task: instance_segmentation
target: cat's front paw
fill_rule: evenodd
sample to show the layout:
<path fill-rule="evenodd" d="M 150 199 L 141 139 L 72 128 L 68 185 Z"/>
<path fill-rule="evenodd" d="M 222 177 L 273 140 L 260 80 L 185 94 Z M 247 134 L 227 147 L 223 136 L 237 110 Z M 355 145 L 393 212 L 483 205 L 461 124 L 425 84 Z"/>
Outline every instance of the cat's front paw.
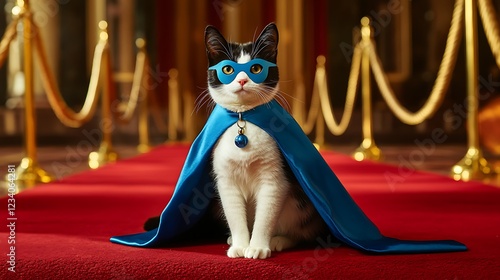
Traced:
<path fill-rule="evenodd" d="M 227 256 L 231 258 L 236 258 L 245 257 L 245 249 L 244 247 L 232 246 L 228 249 L 227 254 Z"/>
<path fill-rule="evenodd" d="M 256 247 L 254 247 L 250 246 L 245 249 L 244 256 L 245 258 L 260 259 L 265 259 L 271 256 L 271 252 L 270 248 Z"/>

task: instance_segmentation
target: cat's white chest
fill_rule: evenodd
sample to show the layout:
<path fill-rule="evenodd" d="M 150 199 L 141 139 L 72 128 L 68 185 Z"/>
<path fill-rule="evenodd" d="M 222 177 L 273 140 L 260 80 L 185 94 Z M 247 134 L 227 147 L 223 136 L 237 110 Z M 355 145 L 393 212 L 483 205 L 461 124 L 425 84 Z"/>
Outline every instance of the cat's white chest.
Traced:
<path fill-rule="evenodd" d="M 247 121 L 244 134 L 248 137 L 248 143 L 245 147 L 240 148 L 235 145 L 235 137 L 238 136 L 238 128 L 236 124 L 227 129 L 220 138 L 213 152 L 213 167 L 216 176 L 223 176 L 238 184 L 234 187 L 239 187 L 247 198 L 251 197 L 257 190 L 260 186 L 259 181 L 264 171 L 269 171 L 281 167 L 281 157 L 276 143 L 272 137 L 260 128 Z"/>

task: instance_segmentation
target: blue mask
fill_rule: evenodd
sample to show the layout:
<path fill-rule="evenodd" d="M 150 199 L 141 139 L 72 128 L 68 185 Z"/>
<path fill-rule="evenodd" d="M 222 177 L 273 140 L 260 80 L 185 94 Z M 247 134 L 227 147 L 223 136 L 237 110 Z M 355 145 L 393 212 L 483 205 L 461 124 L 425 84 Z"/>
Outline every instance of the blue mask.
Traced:
<path fill-rule="evenodd" d="M 216 70 L 217 76 L 220 81 L 224 84 L 230 84 L 234 80 L 238 73 L 245 72 L 252 81 L 256 83 L 261 83 L 265 81 L 268 75 L 268 71 L 269 67 L 275 67 L 277 64 L 261 59 L 257 58 L 249 61 L 245 63 L 240 64 L 231 60 L 224 60 L 213 66 L 207 69 L 212 70 Z"/>

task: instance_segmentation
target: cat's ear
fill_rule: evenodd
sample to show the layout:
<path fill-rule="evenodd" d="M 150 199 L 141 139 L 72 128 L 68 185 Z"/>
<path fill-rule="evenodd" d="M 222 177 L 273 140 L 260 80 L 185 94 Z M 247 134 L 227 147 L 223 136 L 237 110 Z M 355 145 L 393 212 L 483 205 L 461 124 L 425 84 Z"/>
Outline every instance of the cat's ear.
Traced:
<path fill-rule="evenodd" d="M 230 59 L 228 51 L 228 43 L 219 31 L 215 27 L 208 25 L 205 30 L 205 42 L 207 55 L 210 65 L 217 64 L 220 60 Z"/>
<path fill-rule="evenodd" d="M 255 57 L 261 58 L 267 60 L 271 62 L 276 63 L 278 50 L 278 43 L 279 39 L 278 30 L 275 23 L 269 23 L 263 30 L 257 39 L 254 43 L 255 48 L 254 53 Z"/>

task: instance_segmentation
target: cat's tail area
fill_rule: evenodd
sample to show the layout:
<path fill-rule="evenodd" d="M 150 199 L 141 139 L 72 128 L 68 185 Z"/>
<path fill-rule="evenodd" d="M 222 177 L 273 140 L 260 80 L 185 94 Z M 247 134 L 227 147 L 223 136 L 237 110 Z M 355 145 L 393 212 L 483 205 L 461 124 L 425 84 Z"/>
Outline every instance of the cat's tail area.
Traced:
<path fill-rule="evenodd" d="M 149 231 L 158 228 L 160 221 L 160 216 L 155 216 L 157 217 L 152 217 L 147 220 L 146 221 L 143 226 L 143 228 L 145 231 Z"/>
<path fill-rule="evenodd" d="M 180 244 L 187 243 L 191 244 L 197 240 L 197 242 L 220 242 L 227 239 L 228 234 L 228 230 L 226 225 L 224 221 L 221 221 L 221 219 L 213 215 L 207 214 L 193 227 L 188 230 L 179 236 L 169 241 L 172 243 L 176 243 Z M 144 224 L 143 227 L 144 230 L 149 232 L 158 228 L 160 223 L 160 216 L 154 216 L 147 219 Z"/>

